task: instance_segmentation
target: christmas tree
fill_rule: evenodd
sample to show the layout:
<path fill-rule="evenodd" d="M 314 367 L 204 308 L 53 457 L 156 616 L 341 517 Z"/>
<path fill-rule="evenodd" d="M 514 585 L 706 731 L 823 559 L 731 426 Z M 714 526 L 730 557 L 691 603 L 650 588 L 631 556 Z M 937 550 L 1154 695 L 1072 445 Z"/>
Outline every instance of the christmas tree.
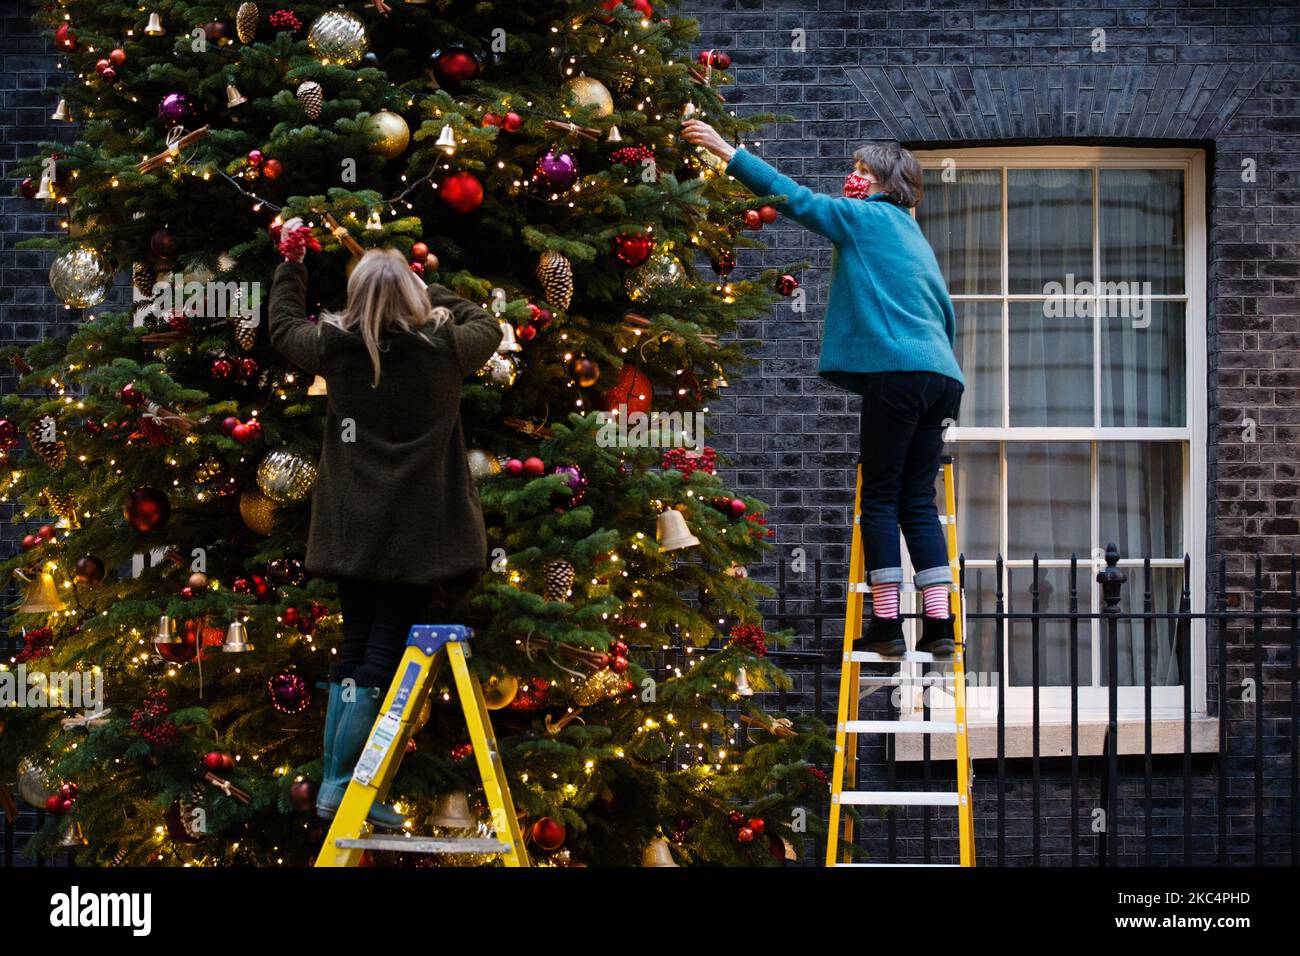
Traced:
<path fill-rule="evenodd" d="M 69 338 L 40 342 L 16 360 L 25 373 L 0 422 L 4 493 L 26 538 L 4 569 L 21 590 L 8 627 L 25 632 L 24 651 L 6 673 L 48 674 L 56 708 L 4 710 L 0 746 L 29 800 L 43 799 L 49 818 L 33 849 L 81 843 L 81 863 L 302 865 L 314 857 L 325 831 L 311 810 L 320 770 L 321 682 L 340 628 L 333 582 L 310 578 L 301 563 L 327 394 L 273 350 L 260 317 L 277 261 L 278 224 L 298 215 L 315 228 L 309 295 L 317 310 L 341 305 L 349 264 L 364 247 L 397 247 L 417 273 L 493 310 L 508 327 L 500 350 L 462 389 L 462 416 L 488 530 L 491 565 L 456 614 L 476 631 L 472 664 L 486 686 L 514 797 L 535 858 L 559 864 L 714 863 L 773 863 L 816 824 L 830 744 L 817 721 L 765 712 L 753 695 L 789 682 L 769 658 L 757 603 L 770 592 L 745 573 L 772 548 L 759 502 L 728 489 L 701 420 L 753 346 L 728 334 L 797 285 L 789 274 L 731 278 L 738 254 L 776 214 L 676 135 L 682 118 L 696 112 L 735 138 L 772 117 L 735 118 L 723 104 L 730 57 L 698 46 L 697 24 L 646 2 L 304 4 L 275 10 L 231 2 L 60 0 L 38 14 L 73 74 L 57 109 L 80 125 L 74 145 L 50 146 L 21 169 L 32 201 L 62 203 L 69 236 L 37 242 L 56 250 L 51 286 L 83 318 Z M 434 705 L 390 795 L 415 820 L 471 828 L 486 819 L 455 698 Z M 55 686 L 68 673 L 102 677 L 105 712 Z M 112 309 L 114 276 L 130 272 L 132 302 Z"/>

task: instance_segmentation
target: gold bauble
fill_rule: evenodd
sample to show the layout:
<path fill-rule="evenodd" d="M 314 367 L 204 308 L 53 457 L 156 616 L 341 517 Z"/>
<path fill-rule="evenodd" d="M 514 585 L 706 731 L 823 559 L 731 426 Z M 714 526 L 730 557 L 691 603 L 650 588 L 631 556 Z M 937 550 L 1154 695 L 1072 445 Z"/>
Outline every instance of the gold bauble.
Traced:
<path fill-rule="evenodd" d="M 499 676 L 493 675 L 483 686 L 483 691 L 486 707 L 490 710 L 503 709 L 513 702 L 518 692 L 520 684 L 518 678 L 512 675 Z"/>
<path fill-rule="evenodd" d="M 54 292 L 69 308 L 86 308 L 95 306 L 105 299 L 113 283 L 113 271 L 107 260 L 95 249 L 85 244 L 68 251 L 56 258 L 49 269 L 49 282 Z"/>
<path fill-rule="evenodd" d="M 633 301 L 642 301 L 652 296 L 657 290 L 683 284 L 687 275 L 679 259 L 664 248 L 653 253 L 648 261 L 641 266 L 628 272 L 625 277 L 625 290 Z"/>
<path fill-rule="evenodd" d="M 367 141 L 367 148 L 369 152 L 391 159 L 401 155 L 408 146 L 410 139 L 409 127 L 403 117 L 389 110 L 382 110 L 368 116 L 363 128 Z"/>
<path fill-rule="evenodd" d="M 310 26 L 307 39 L 308 45 L 313 54 L 324 63 L 350 65 L 360 62 L 368 48 L 368 39 L 363 21 L 353 13 L 342 9 L 334 9 L 321 14 Z"/>
<path fill-rule="evenodd" d="M 502 466 L 499 460 L 480 448 L 470 448 L 467 453 L 467 461 L 471 476 L 475 479 L 481 479 L 495 475 L 501 472 Z"/>
<path fill-rule="evenodd" d="M 566 84 L 572 105 L 582 108 L 594 107 L 596 111 L 595 115 L 599 117 L 610 116 L 614 111 L 614 105 L 611 93 L 599 80 L 586 76 L 579 76 L 568 80 Z"/>
<path fill-rule="evenodd" d="M 187 584 L 190 588 L 196 591 L 202 590 L 207 588 L 209 584 L 209 579 L 207 573 L 195 571 L 188 578 Z"/>
<path fill-rule="evenodd" d="M 277 525 L 277 508 L 276 503 L 257 491 L 247 490 L 240 495 L 239 508 L 242 518 L 249 529 L 261 535 L 270 535 Z"/>
<path fill-rule="evenodd" d="M 586 357 L 578 357 L 571 362 L 569 370 L 575 381 L 580 387 L 589 388 L 595 385 L 599 379 L 601 372 L 599 364 Z"/>
<path fill-rule="evenodd" d="M 301 501 L 310 494 L 317 475 L 316 465 L 297 453 L 282 448 L 273 450 L 266 455 L 258 467 L 256 477 L 258 487 L 262 494 L 278 504 L 285 504 Z"/>

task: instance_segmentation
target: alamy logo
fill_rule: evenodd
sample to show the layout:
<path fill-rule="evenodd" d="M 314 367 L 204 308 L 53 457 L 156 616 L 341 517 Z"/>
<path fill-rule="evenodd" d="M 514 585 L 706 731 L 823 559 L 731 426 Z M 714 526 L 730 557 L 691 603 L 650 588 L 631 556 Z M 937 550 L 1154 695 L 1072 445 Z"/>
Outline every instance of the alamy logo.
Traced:
<path fill-rule="evenodd" d="M 602 411 L 597 413 L 599 424 L 595 440 L 600 447 L 648 447 L 663 448 L 680 447 L 698 451 L 702 448 L 704 432 L 704 412 L 652 412 L 628 411 L 626 404 L 619 404 L 617 411 Z"/>
<path fill-rule="evenodd" d="M 1099 317 L 1106 318 L 1114 317 L 1131 318 L 1134 329 L 1150 326 L 1152 282 L 1108 282 L 1094 283 L 1088 280 L 1076 283 L 1074 275 L 1067 272 L 1065 284 L 1053 280 L 1044 285 L 1043 316 L 1050 318 L 1091 318 L 1095 304 Z"/>
<path fill-rule="evenodd" d="M 50 926 L 58 928 L 106 928 L 121 927 L 130 928 L 135 936 L 148 936 L 151 931 L 151 914 L 152 902 L 150 893 L 82 893 L 77 885 L 73 885 L 68 893 L 56 893 L 51 898 Z"/>
<path fill-rule="evenodd" d="M 173 272 L 168 279 L 159 280 L 152 288 L 153 308 L 160 317 L 176 312 L 195 317 L 224 318 L 240 319 L 245 326 L 257 326 L 260 320 L 261 284 L 256 282 L 185 281 L 181 274 Z"/>

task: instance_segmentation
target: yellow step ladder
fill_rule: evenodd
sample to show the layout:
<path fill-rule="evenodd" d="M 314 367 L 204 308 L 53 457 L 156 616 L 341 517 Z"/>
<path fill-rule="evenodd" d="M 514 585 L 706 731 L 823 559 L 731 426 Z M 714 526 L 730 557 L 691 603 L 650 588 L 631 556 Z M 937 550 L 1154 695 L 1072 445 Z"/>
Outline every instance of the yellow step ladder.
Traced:
<path fill-rule="evenodd" d="M 439 855 L 458 854 L 499 854 L 505 866 L 530 866 L 480 684 L 469 671 L 467 661 L 472 630 L 462 625 L 415 625 L 410 632 L 403 657 L 315 864 L 319 867 L 349 867 L 358 865 L 366 849 Z M 428 699 L 443 661 L 449 662 L 454 683 L 466 720 L 474 755 L 490 810 L 495 837 L 467 838 L 422 837 L 405 834 L 371 835 L 367 818 L 375 802 L 383 803 L 414 729 L 414 723 Z"/>
<path fill-rule="evenodd" d="M 975 851 L 971 791 L 972 771 L 968 741 L 964 665 L 964 611 L 958 565 L 956 512 L 952 457 L 944 456 L 941 461 L 946 513 L 940 518 L 945 527 L 949 562 L 952 569 L 951 606 L 955 620 L 954 635 L 955 650 L 950 662 L 926 652 L 907 651 L 902 657 L 885 657 L 876 653 L 853 650 L 853 641 L 862 635 L 864 596 L 870 590 L 865 580 L 865 556 L 860 524 L 861 466 L 857 476 L 838 710 L 826 857 L 826 866 L 884 866 L 909 864 L 855 863 L 849 850 L 854 841 L 853 818 L 842 809 L 848 805 L 901 806 L 955 806 L 958 812 L 959 866 L 975 866 Z M 868 791 L 847 789 L 856 780 L 859 734 L 955 734 L 956 786 L 955 791 Z M 951 664 L 951 674 L 940 683 L 949 686 L 955 708 L 952 721 L 912 720 L 859 721 L 858 716 L 862 690 L 862 663 L 898 665 L 899 674 L 872 678 L 866 694 L 882 686 L 906 687 L 910 679 L 902 673 L 902 665 L 910 663 Z M 928 681 L 920 685 L 927 688 L 934 682 Z"/>

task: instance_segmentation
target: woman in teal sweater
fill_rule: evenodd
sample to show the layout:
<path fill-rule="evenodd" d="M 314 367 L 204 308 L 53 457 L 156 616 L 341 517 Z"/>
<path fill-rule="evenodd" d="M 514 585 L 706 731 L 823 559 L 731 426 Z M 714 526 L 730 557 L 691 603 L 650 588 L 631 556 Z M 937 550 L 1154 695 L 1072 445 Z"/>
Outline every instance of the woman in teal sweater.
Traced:
<path fill-rule="evenodd" d="M 862 395 L 860 454 L 862 470 L 861 527 L 872 594 L 872 618 L 858 647 L 895 657 L 906 650 L 899 613 L 899 587 L 903 579 L 899 538 L 900 526 L 916 571 L 913 583 L 924 595 L 923 629 L 916 649 L 944 656 L 953 652 L 953 625 L 948 594 L 953 580 L 933 495 L 946 426 L 956 420 L 964 381 L 954 353 L 955 313 L 934 253 L 908 209 L 918 204 L 923 191 L 921 168 L 911 153 L 894 144 L 871 144 L 856 151 L 854 170 L 846 179 L 843 199 L 819 194 L 792 181 L 749 151 L 731 146 L 706 123 L 690 119 L 683 125 L 683 138 L 727 161 L 726 171 L 759 196 L 784 195 L 778 211 L 833 243 L 831 278 L 819 368 L 822 379 Z"/>

